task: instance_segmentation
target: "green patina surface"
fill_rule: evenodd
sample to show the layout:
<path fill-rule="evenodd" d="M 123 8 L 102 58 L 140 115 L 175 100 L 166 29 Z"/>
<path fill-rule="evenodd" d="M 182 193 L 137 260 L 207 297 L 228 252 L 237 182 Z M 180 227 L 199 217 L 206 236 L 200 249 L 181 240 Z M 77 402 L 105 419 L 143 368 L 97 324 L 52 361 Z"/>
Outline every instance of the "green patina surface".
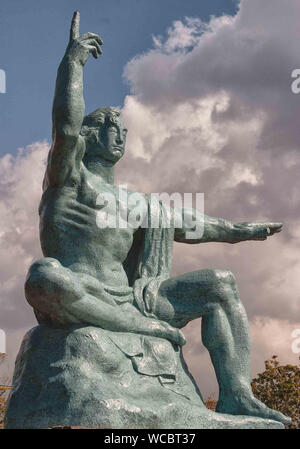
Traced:
<path fill-rule="evenodd" d="M 119 188 L 114 182 L 114 166 L 124 154 L 127 131 L 117 108 L 100 108 L 84 117 L 83 69 L 90 53 L 96 58 L 101 54 L 102 39 L 94 33 L 79 34 L 79 14 L 75 13 L 72 21 L 69 44 L 58 70 L 53 107 L 53 140 L 48 158 L 40 207 L 40 239 L 44 257 L 30 267 L 25 286 L 26 299 L 34 309 L 39 324 L 25 336 L 16 363 L 13 385 L 8 404 L 5 424 L 7 428 L 37 428 L 61 425 L 119 428 L 280 428 L 290 420 L 256 400 L 251 392 L 249 355 L 250 347 L 247 319 L 232 272 L 222 270 L 201 270 L 171 278 L 173 241 L 192 244 L 214 241 L 233 243 L 248 240 L 263 240 L 282 229 L 282 223 L 233 223 L 227 220 L 197 214 L 193 209 L 167 209 L 163 204 L 147 195 L 139 196 L 146 202 L 138 223 L 129 219 L 134 207 L 134 201 L 125 204 Z M 211 356 L 220 389 L 217 413 L 205 408 L 199 390 L 187 368 L 182 355 L 185 339 L 180 329 L 190 321 L 202 316 L 202 339 Z M 191 229 L 184 220 L 182 226 L 164 226 L 166 218 L 177 218 L 183 215 L 202 222 L 203 234 L 197 238 L 190 238 Z M 116 227 L 102 226 L 107 216 L 112 217 L 119 216 Z M 115 199 L 116 211 L 103 201 L 108 195 Z M 158 227 L 141 226 L 153 218 L 157 219 Z M 125 191 L 130 199 L 135 192 Z"/>

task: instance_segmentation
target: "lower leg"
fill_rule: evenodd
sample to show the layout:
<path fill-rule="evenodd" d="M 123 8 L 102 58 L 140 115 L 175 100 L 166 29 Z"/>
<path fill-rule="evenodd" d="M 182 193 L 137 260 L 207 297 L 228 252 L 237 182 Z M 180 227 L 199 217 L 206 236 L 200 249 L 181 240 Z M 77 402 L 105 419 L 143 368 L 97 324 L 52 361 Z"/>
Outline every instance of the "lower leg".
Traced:
<path fill-rule="evenodd" d="M 226 302 L 218 306 L 213 310 L 203 316 L 202 323 L 202 336 L 203 342 L 209 351 L 210 355 L 216 374 L 219 385 L 219 398 L 216 411 L 219 412 L 240 415 L 249 415 L 272 419 L 288 424 L 291 420 L 282 414 L 269 408 L 254 397 L 251 387 L 250 366 L 250 345 L 247 316 L 243 306 L 240 301 L 238 292 L 236 286 L 233 285 Z"/>
<path fill-rule="evenodd" d="M 229 285 L 222 288 L 226 294 L 226 301 L 218 304 L 202 317 L 202 337 L 203 343 L 209 351 L 219 384 L 220 394 L 236 391 L 242 388 L 246 388 L 251 389 L 250 384 L 251 379 L 250 374 L 250 343 L 247 316 L 244 307 L 240 301 L 236 286 L 232 287 Z"/>

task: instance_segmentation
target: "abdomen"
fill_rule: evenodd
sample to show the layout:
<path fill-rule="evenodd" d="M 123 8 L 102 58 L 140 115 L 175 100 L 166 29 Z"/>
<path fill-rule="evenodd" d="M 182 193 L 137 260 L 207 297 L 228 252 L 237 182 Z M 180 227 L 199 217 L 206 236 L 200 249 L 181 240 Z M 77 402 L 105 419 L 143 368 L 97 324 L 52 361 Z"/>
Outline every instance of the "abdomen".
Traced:
<path fill-rule="evenodd" d="M 78 266 L 82 265 L 89 270 L 96 270 L 98 274 L 102 270 L 107 271 L 111 265 L 113 273 L 123 269 L 122 264 L 126 257 L 131 247 L 133 238 L 133 231 L 129 228 L 121 229 L 115 228 L 98 228 L 96 221 L 96 210 L 93 208 L 82 203 L 77 200 L 77 193 L 75 189 L 65 187 L 59 189 L 53 188 L 49 188 L 43 195 L 40 208 L 40 237 L 42 250 L 45 257 L 53 257 L 57 259 L 65 266 L 69 266 L 74 265 Z"/>

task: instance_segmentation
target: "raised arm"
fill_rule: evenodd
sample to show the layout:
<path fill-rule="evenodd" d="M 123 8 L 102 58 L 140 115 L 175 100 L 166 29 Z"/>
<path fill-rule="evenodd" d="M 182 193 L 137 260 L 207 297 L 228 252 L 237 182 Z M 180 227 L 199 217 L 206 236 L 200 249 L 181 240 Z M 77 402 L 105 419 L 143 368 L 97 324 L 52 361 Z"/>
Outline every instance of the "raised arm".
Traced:
<path fill-rule="evenodd" d="M 268 222 L 264 223 L 257 222 L 249 223 L 245 222 L 241 223 L 234 223 L 228 220 L 219 218 L 212 217 L 202 214 L 194 209 L 186 209 L 174 209 L 175 223 L 175 241 L 192 244 L 208 242 L 217 242 L 236 243 L 248 240 L 265 240 L 270 236 L 281 231 L 283 223 L 272 223 Z M 176 226 L 176 222 L 181 225 Z"/>
<path fill-rule="evenodd" d="M 84 139 L 79 135 L 84 115 L 85 106 L 83 95 L 83 68 L 91 52 L 95 59 L 101 52 L 102 39 L 96 34 L 92 33 L 87 33 L 83 35 L 79 36 L 79 13 L 75 11 L 71 25 L 69 43 L 58 70 L 53 104 L 52 117 L 53 126 L 52 135 L 52 145 L 49 156 L 46 176 L 48 185 L 57 186 L 67 185 L 75 181 L 79 170 L 80 162 L 84 154 Z"/>

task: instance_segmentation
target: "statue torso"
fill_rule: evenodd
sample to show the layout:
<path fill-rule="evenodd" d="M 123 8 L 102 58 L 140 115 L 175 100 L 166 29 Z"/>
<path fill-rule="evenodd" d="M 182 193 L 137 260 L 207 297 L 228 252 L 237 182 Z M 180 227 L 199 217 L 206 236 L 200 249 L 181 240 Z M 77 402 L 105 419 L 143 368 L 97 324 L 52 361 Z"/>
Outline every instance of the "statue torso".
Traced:
<path fill-rule="evenodd" d="M 122 265 L 132 245 L 135 229 L 127 221 L 128 213 L 125 209 L 126 205 L 118 198 L 119 187 L 104 182 L 99 178 L 87 170 L 85 166 L 81 163 L 80 180 L 75 187 L 48 187 L 43 194 L 40 206 L 40 234 L 41 244 L 44 256 L 58 259 L 62 265 L 67 267 L 74 271 L 86 273 L 95 277 L 108 285 L 114 285 L 117 281 L 119 285 L 128 285 L 127 277 Z M 128 225 L 120 228 L 117 221 L 117 227 L 100 227 L 106 219 L 114 221 L 116 212 Z M 116 198 L 117 211 L 112 205 L 107 207 L 105 201 L 107 195 Z"/>

